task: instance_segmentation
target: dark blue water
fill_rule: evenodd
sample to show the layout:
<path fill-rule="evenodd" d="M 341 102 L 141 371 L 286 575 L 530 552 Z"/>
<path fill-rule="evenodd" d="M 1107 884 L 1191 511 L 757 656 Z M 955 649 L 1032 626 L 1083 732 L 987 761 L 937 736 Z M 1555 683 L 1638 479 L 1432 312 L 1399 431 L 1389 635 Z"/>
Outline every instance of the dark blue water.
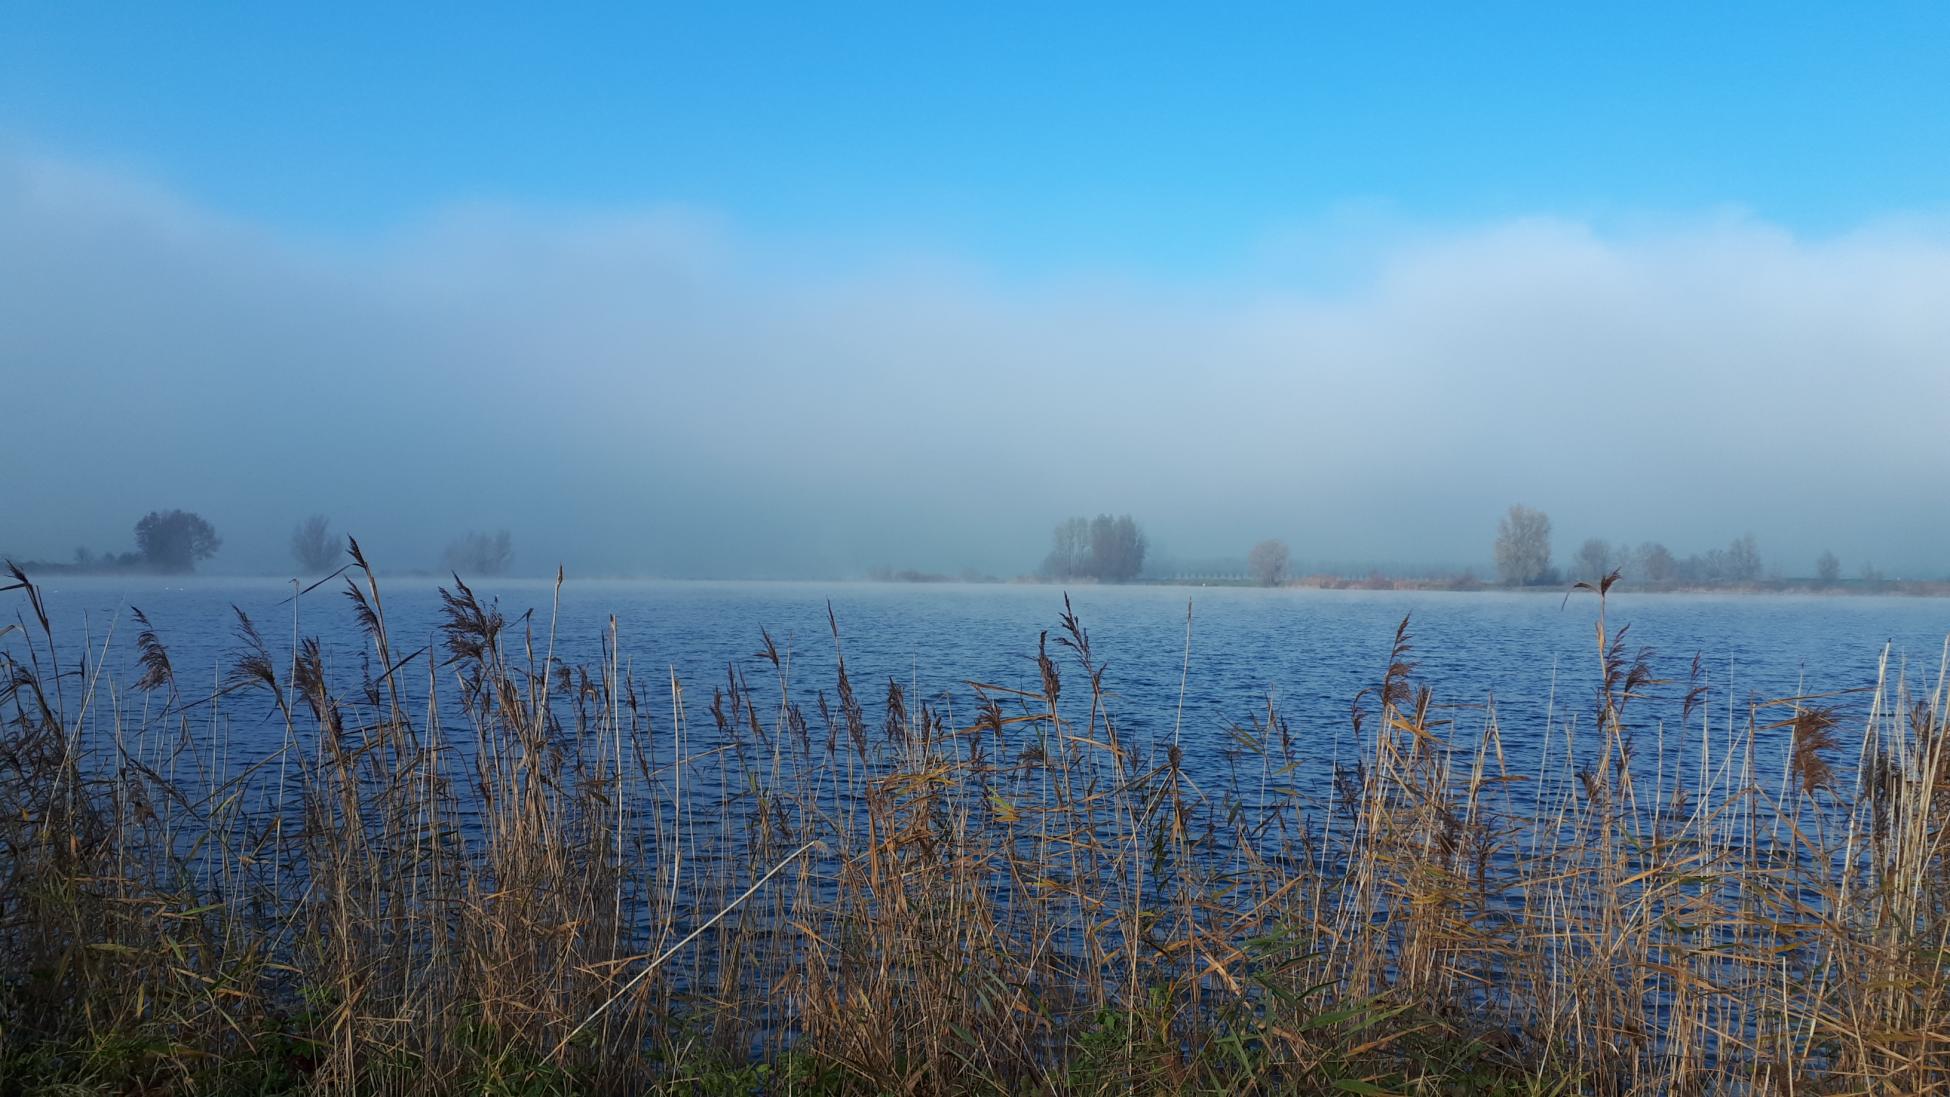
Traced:
<path fill-rule="evenodd" d="M 1275 705 L 1293 733 L 1296 753 L 1321 765 L 1354 756 L 1349 703 L 1384 674 L 1396 626 L 1407 615 L 1418 682 L 1431 686 L 1459 741 L 1481 732 L 1484 703 L 1494 698 L 1506 746 L 1525 765 L 1546 727 L 1591 714 L 1598 673 L 1595 597 L 1532 592 L 1400 592 L 1084 586 L 1068 592 L 1106 674 L 1110 710 L 1126 739 L 1154 743 L 1179 737 L 1194 769 L 1215 765 L 1234 728 Z M 912 701 L 933 700 L 954 728 L 973 722 L 974 680 L 1036 690 L 1038 635 L 1048 630 L 1053 655 L 1065 591 L 1054 586 L 825 583 L 684 583 L 572 580 L 562 587 L 553 626 L 556 660 L 597 665 L 613 614 L 623 662 L 651 704 L 667 703 L 670 674 L 684 683 L 689 710 L 699 715 L 730 667 L 773 689 L 777 677 L 757 654 L 765 628 L 790 660 L 789 690 L 810 705 L 816 691 L 834 692 L 836 662 L 829 604 L 856 690 L 873 716 L 892 677 Z M 1749 701 L 1872 686 L 1883 651 L 1925 691 L 1934 686 L 1950 620 L 1950 600 L 1892 597 L 1633 594 L 1615 589 L 1606 609 L 1611 629 L 1629 624 L 1625 648 L 1651 647 L 1653 668 L 1670 683 L 1634 705 L 1633 722 L 1647 734 L 1675 732 L 1693 658 L 1700 656 L 1716 733 L 1746 721 Z M 293 631 L 321 638 L 330 668 L 352 677 L 372 652 L 338 583 L 308 593 L 294 603 L 290 584 L 250 580 L 56 577 L 42 587 L 65 664 L 74 665 L 86 644 L 110 685 L 133 680 L 134 606 L 145 612 L 170 653 L 182 692 L 216 688 L 239 651 L 233 605 L 250 615 L 275 655 L 289 654 Z M 441 657 L 436 581 L 410 578 L 382 582 L 383 606 L 397 659 L 423 649 Z M 532 609 L 532 622 L 507 634 L 516 664 L 525 627 L 531 627 L 538 660 L 550 644 L 553 583 L 506 580 L 479 584 L 512 621 Z M 246 748 L 258 699 L 230 702 L 234 740 Z M 1086 690 L 1072 660 L 1059 653 L 1067 702 Z M 3 604 L 8 618 L 26 621 L 26 600 L 15 592 Z M 408 684 L 426 682 L 424 662 L 400 673 Z M 0 648 L 22 658 L 22 636 L 0 638 Z M 273 749 L 282 729 L 264 722 L 265 749 Z"/>
<path fill-rule="evenodd" d="M 1340 770 L 1375 755 L 1349 719 L 1355 697 L 1383 681 L 1398 626 L 1406 616 L 1414 682 L 1433 691 L 1440 733 L 1454 741 L 1464 773 L 1494 710 L 1510 771 L 1547 779 L 1503 789 L 1500 809 L 1513 819 L 1569 789 L 1596 746 L 1597 599 L 1550 594 L 1085 587 L 1069 593 L 1100 665 L 1120 740 L 1153 766 L 1167 744 L 1182 740 L 1197 832 L 1242 803 L 1256 820 L 1291 790 L 1300 828 L 1205 840 L 1196 856 L 1206 869 L 1240 878 L 1246 852 L 1290 869 L 1295 832 L 1320 837 Z M 976 723 L 979 682 L 1040 692 L 1036 656 L 1043 633 L 1064 680 L 1063 705 L 1070 732 L 1085 726 L 1090 692 L 1073 653 L 1058 646 L 1065 592 L 1043 586 L 595 582 L 553 584 L 519 581 L 482 584 L 512 624 L 502 638 L 511 663 L 522 667 L 530 634 L 536 659 L 599 667 L 613 623 L 621 662 L 653 716 L 652 762 L 671 762 L 669 681 L 682 681 L 692 735 L 684 761 L 640 785 L 682 777 L 684 816 L 670 797 L 630 793 L 630 847 L 646 851 L 627 909 L 654 909 L 665 832 L 686 834 L 687 875 L 671 922 L 684 928 L 725 903 L 725 881 L 752 877 L 779 856 L 752 843 L 742 787 L 713 745 L 708 708 L 728 675 L 743 675 L 761 712 L 779 699 L 778 672 L 759 654 L 766 629 L 786 659 L 784 691 L 810 714 L 836 693 L 836 640 L 870 724 L 880 723 L 889 678 L 957 730 Z M 1626 705 L 1631 735 L 1656 738 L 1659 749 L 1634 753 L 1645 810 L 1660 811 L 1670 783 L 1717 789 L 1708 799 L 1724 806 L 1746 787 L 1775 788 L 1790 732 L 1766 726 L 1789 715 L 1762 702 L 1819 693 L 1840 712 L 1839 771 L 1856 755 L 1882 660 L 1921 697 L 1937 688 L 1950 617 L 1950 600 L 1855 597 L 1633 594 L 1625 590 L 1606 603 L 1606 622 L 1666 680 Z M 63 671 L 89 669 L 63 680 L 73 736 L 89 756 L 110 761 L 109 717 L 150 703 L 126 688 L 137 676 L 134 607 L 143 610 L 172 657 L 188 736 L 222 725 L 221 746 L 191 749 L 177 769 L 173 731 L 147 755 L 176 775 L 206 764 L 236 772 L 278 752 L 287 730 L 264 689 L 235 690 L 205 709 L 196 694 L 222 691 L 242 648 L 234 606 L 250 616 L 278 663 L 297 635 L 320 637 L 328 674 L 349 688 L 376 669 L 371 643 L 338 585 L 293 599 L 290 585 L 262 581 L 57 579 L 43 587 Z M 383 584 L 383 609 L 409 706 L 424 702 L 429 671 L 448 677 L 436 583 L 408 578 Z M 825 767 L 851 767 L 851 754 L 809 747 L 802 760 L 819 808 L 836 822 L 783 821 L 835 842 L 815 858 L 811 902 L 828 899 L 852 814 L 826 797 Z M 1480 919 L 1497 924 L 1522 907 L 1518 860 L 1552 832 L 1519 825 L 1491 856 L 1504 882 L 1488 890 Z M 1006 803 L 1031 804 L 1049 788 L 1039 772 L 1002 766 L 960 791 L 979 818 L 992 791 Z M 1264 716 L 1271 704 L 1292 738 L 1262 755 L 1237 750 L 1235 730 Z M 18 592 L 5 609 L 24 631 L 0 639 L 0 652 L 25 662 L 34 625 Z M 1522 988 L 1503 986 L 1492 970 L 1477 1005 L 1521 1011 Z M 1122 862 L 1087 868 L 1107 896 L 1123 895 Z M 1053 941 L 1082 970 L 1081 921 Z M 283 768 L 262 768 L 249 800 L 284 805 L 268 795 Z M 1753 845 L 1772 858 L 1778 827 L 1763 815 Z M 1709 826 L 1726 840 L 1747 824 L 1731 810 Z M 995 907 L 1007 921 L 1014 884 L 997 875 Z M 712 969 L 697 966 L 673 980 L 711 986 Z M 1811 950 L 1796 975 L 1812 979 L 1823 958 Z M 1841 833 L 1844 804 L 1830 798 L 1831 833 Z M 1688 709 L 1681 699 L 1703 685 L 1704 704 Z M 1099 755 L 1087 752 L 1077 769 L 1100 770 Z M 970 750 L 986 733 L 957 740 L 952 750 Z M 1701 752 L 1726 775 L 1704 777 Z M 1026 897 L 1020 909 L 1042 913 L 1041 899 Z M 1564 962 L 1590 960 L 1579 944 Z M 1336 851 L 1318 854 L 1330 876 Z"/>

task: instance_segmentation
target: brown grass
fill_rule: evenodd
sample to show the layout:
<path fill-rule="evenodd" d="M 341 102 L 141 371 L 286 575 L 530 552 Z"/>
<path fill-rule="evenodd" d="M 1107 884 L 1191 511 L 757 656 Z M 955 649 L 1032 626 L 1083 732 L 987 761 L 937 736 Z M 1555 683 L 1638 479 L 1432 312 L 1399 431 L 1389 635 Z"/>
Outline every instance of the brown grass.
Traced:
<path fill-rule="evenodd" d="M 1933 1093 L 1950 1089 L 1950 1011 L 1942 969 L 1950 923 L 1943 679 L 1920 698 L 1897 667 L 1866 694 L 1711 706 L 1698 682 L 1668 687 L 1605 621 L 1601 583 L 1595 634 L 1601 686 L 1588 713 L 1521 732 L 1549 745 L 1537 772 L 1513 772 L 1493 703 L 1465 728 L 1417 679 L 1407 621 L 1376 687 L 1355 701 L 1354 743 L 1323 802 L 1297 792 L 1293 733 L 1272 705 L 1240 727 L 1224 787 L 1188 772 L 1177 742 L 1136 742 L 1112 715 L 1102 662 L 1068 604 L 1024 683 L 971 683 L 975 711 L 954 713 L 889 681 L 883 703 L 863 701 L 841 658 L 811 714 L 798 706 L 792 654 L 760 636 L 756 682 L 736 667 L 699 708 L 675 677 L 640 684 L 611 630 L 600 666 L 565 667 L 530 617 L 509 621 L 457 580 L 435 650 L 396 650 L 372 570 L 355 549 L 346 595 L 371 645 L 366 668 L 334 667 L 307 637 L 278 654 L 240 613 L 235 673 L 210 695 L 184 691 L 161 640 L 139 615 L 132 678 L 117 681 L 112 636 L 85 652 L 60 651 L 31 583 L 14 573 L 29 610 L 0 660 L 0 1090 L 163 1092 L 954 1092 L 1264 1090 L 1359 1093 Z M 270 719 L 279 750 L 243 759 L 235 729 Z M 1682 698 L 1672 726 L 1640 714 L 1652 696 Z M 1860 741 L 1843 742 L 1843 707 L 1860 704 Z"/>

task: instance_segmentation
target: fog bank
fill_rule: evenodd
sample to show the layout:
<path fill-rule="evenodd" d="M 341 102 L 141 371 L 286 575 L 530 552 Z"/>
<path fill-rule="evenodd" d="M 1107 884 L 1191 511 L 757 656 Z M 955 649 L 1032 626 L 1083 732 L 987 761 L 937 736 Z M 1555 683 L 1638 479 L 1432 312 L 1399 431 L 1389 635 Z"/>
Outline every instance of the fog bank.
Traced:
<path fill-rule="evenodd" d="M 470 528 L 512 531 L 516 572 L 751 576 L 854 575 L 876 565 L 1014 575 L 1035 567 L 1059 518 L 1102 511 L 1134 513 L 1160 549 L 1185 558 L 1240 556 L 1260 537 L 1285 537 L 1297 559 L 1486 564 L 1499 514 L 1518 500 L 1551 514 L 1561 561 L 1588 535 L 1696 552 L 1751 530 L 1775 569 L 1808 575 L 1819 551 L 1931 578 L 1950 571 L 1944 407 L 1950 406 L 1950 233 L 1935 222 L 1893 220 L 1815 239 L 1725 211 L 1612 231 L 1557 216 L 1374 233 L 1372 247 L 1269 232 L 1265 254 L 1226 279 L 1176 283 L 1104 270 L 1005 275 L 968 256 L 767 239 L 708 209 L 567 211 L 467 204 L 361 239 L 304 237 L 235 218 L 127 174 L 45 155 L 0 158 L 0 386 L 5 405 L 0 551 L 34 559 L 129 547 L 134 519 L 160 506 L 204 513 L 225 541 L 205 570 L 283 573 L 293 524 L 322 511 L 395 570 L 438 565 L 442 545 Z"/>

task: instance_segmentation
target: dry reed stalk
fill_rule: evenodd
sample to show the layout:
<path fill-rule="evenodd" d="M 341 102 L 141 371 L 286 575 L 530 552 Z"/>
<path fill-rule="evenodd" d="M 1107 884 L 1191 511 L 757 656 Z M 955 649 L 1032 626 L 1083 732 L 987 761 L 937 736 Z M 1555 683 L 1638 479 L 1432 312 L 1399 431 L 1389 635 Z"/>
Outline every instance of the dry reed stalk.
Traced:
<path fill-rule="evenodd" d="M 1352 1092 L 1595 1094 L 1950 1091 L 1948 645 L 1920 695 L 1887 651 L 1870 691 L 1757 700 L 1716 728 L 1697 660 L 1668 736 L 1649 659 L 1605 620 L 1614 575 L 1595 585 L 1596 691 L 1590 713 L 1566 715 L 1552 689 L 1535 772 L 1513 772 L 1507 711 L 1443 707 L 1417 680 L 1407 620 L 1320 797 L 1302 793 L 1292 735 L 1272 703 L 1236 731 L 1219 772 L 1192 769 L 1180 727 L 1155 743 L 1127 734 L 1090 639 L 1068 604 L 1030 682 L 972 684 L 977 714 L 959 727 L 948 699 L 889 681 L 881 730 L 872 732 L 837 641 L 832 690 L 802 711 L 792 655 L 761 635 L 761 684 L 730 667 L 699 727 L 673 671 L 666 728 L 639 694 L 612 617 L 597 667 L 559 663 L 553 614 L 542 644 L 455 578 L 438 638 L 397 658 L 375 574 L 355 546 L 346 595 L 370 649 L 364 661 L 302 635 L 294 596 L 291 658 L 279 660 L 240 614 L 236 666 L 203 697 L 183 697 L 164 643 L 140 614 L 132 659 L 117 663 L 112 630 L 70 667 L 33 584 L 11 573 L 29 608 L 0 649 L 0 1068 L 85 1088 L 415 1093 L 624 1091 L 655 1087 L 923 1092 L 1249 1088 Z M 275 746 L 254 755 L 233 730 L 258 705 L 279 720 Z M 1842 742 L 1844 707 L 1865 702 L 1860 744 Z"/>

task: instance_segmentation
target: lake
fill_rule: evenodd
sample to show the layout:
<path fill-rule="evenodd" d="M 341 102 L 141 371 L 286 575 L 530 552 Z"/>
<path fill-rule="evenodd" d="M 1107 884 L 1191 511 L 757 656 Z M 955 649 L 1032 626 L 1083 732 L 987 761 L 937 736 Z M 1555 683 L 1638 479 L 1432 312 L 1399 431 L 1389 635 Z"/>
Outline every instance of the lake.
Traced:
<path fill-rule="evenodd" d="M 1396 626 L 1407 616 L 1417 680 L 1453 711 L 1455 732 L 1474 736 L 1492 697 L 1515 764 L 1526 766 L 1546 727 L 1590 719 L 1599 671 L 1594 630 L 1598 601 L 1588 593 L 1371 591 L 1085 585 L 1067 592 L 1106 672 L 1110 711 L 1125 738 L 1155 744 L 1178 736 L 1194 773 L 1219 765 L 1233 728 L 1265 713 L 1269 698 L 1288 723 L 1298 756 L 1318 763 L 1315 780 L 1352 755 L 1350 703 L 1383 676 Z M 570 581 L 562 585 L 554 639 L 558 661 L 595 666 L 613 614 L 623 662 L 651 703 L 668 713 L 668 681 L 674 671 L 695 716 L 732 669 L 762 689 L 778 680 L 758 653 L 763 628 L 789 660 L 789 688 L 812 712 L 819 692 L 833 693 L 836 663 L 829 604 L 853 682 L 870 716 L 878 717 L 889 678 L 900 682 L 910 702 L 929 700 L 958 728 L 974 719 L 972 680 L 1035 690 L 1039 636 L 1045 631 L 1066 681 L 1065 702 L 1085 691 L 1072 660 L 1056 647 L 1065 590 L 1034 585 L 613 581 Z M 1883 650 L 1924 691 L 1934 687 L 1950 621 L 1950 600 L 1900 597 L 1634 593 L 1622 586 L 1608 600 L 1608 625 L 1628 627 L 1624 648 L 1652 648 L 1652 667 L 1666 681 L 1631 714 L 1643 734 L 1676 721 L 1693 658 L 1699 656 L 1717 735 L 1745 721 L 1747 701 L 1873 686 Z M 320 638 L 328 668 L 352 681 L 370 650 L 337 581 L 293 602 L 291 584 L 266 580 L 52 577 L 42 588 L 67 661 L 107 643 L 109 681 L 134 679 L 134 607 L 144 611 L 169 651 L 183 693 L 213 689 L 226 677 L 239 649 L 233 606 L 249 615 L 276 656 L 289 654 L 293 631 Z M 381 591 L 396 658 L 440 646 L 438 581 L 422 577 L 382 580 Z M 476 593 L 497 600 L 511 622 L 531 609 L 537 657 L 547 650 L 554 584 L 536 579 L 481 582 Z M 275 748 L 282 732 L 261 695 L 225 699 L 242 756 Z M 414 662 L 400 678 L 423 697 L 425 665 Z M 15 592 L 8 617 L 29 611 Z M 20 635 L 0 641 L 19 657 Z"/>
<path fill-rule="evenodd" d="M 594 1062 L 643 1054 L 645 1034 L 707 1030 L 737 1058 L 772 1061 L 813 1031 L 826 999 L 896 1012 L 980 987 L 962 1030 L 992 1032 L 1034 1016 L 1070 1036 L 1165 986 L 1200 1024 L 1269 988 L 1362 1001 L 1382 986 L 1526 1033 L 1602 1002 L 1606 1019 L 1562 1038 L 1614 1058 L 1613 1032 L 1643 1032 L 1630 1072 L 1747 1075 L 1773 1019 L 1884 998 L 1887 933 L 1941 934 L 1885 897 L 1935 894 L 1934 778 L 1939 715 L 1910 723 L 1907 702 L 1939 689 L 1950 599 L 1615 593 L 1606 623 L 1664 679 L 1625 702 L 1621 736 L 1597 735 L 1597 599 L 1589 594 L 1080 586 L 1069 593 L 1102 674 L 1115 735 L 1104 730 L 1076 652 L 1061 645 L 1065 592 L 1051 585 L 568 582 L 496 581 L 479 588 L 508 617 L 502 648 L 518 672 L 529 657 L 590 666 L 596 689 L 551 674 L 550 724 L 533 721 L 534 679 L 491 674 L 466 708 L 473 665 L 448 659 L 438 583 L 418 577 L 381 584 L 403 719 L 358 686 L 382 669 L 339 584 L 298 597 L 277 581 L 55 578 L 45 586 L 66 710 L 55 738 L 19 690 L 18 819 L 54 818 L 72 757 L 103 823 L 65 847 L 96 858 L 82 876 L 149 899 L 109 910 L 194 912 L 234 954 L 277 957 L 255 989 L 278 1003 L 379 970 L 469 989 L 508 970 L 547 972 L 571 1004 L 535 1031 L 557 1051 L 620 991 L 616 974 L 658 954 L 653 984 L 591 1051 Z M 1386 740 L 1349 717 L 1357 697 L 1383 682 L 1404 617 L 1414 684 L 1432 690 L 1434 708 L 1409 704 Z M 1786 781 L 1789 709 L 1769 701 L 1818 693 L 1839 719 L 1821 765 Z M 262 675 L 286 684 L 293 635 L 315 637 L 334 698 L 281 717 Z M 171 654 L 176 693 L 135 692 L 139 606 Z M 1910 695 L 1886 689 L 1866 786 L 1853 773 L 1884 655 Z M 271 653 L 257 680 L 235 686 L 244 636 L 235 609 L 249 615 Z M 51 684 L 47 646 L 28 630 L 0 644 Z M 400 982 L 371 1017 L 411 1016 L 423 983 Z M 611 632 L 636 705 L 602 688 Z M 844 728 L 833 621 L 861 711 Z M 1060 720 L 1047 719 L 1039 646 L 1061 674 Z M 294 949 L 285 936 L 297 924 L 343 952 Z M 537 984 L 523 981 L 493 1000 L 529 1002 Z M 769 631 L 783 669 L 759 654 Z"/>

